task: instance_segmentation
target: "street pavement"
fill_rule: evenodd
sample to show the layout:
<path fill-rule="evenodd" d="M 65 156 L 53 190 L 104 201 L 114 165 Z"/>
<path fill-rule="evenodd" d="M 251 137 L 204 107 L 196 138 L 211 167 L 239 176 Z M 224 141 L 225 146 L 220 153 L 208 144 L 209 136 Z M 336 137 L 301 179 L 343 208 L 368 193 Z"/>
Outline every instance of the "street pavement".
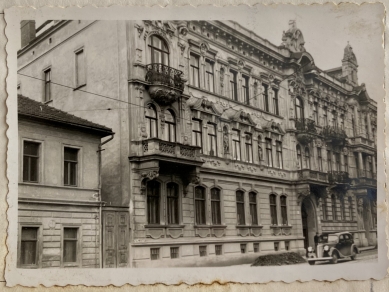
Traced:
<path fill-rule="evenodd" d="M 369 250 L 363 251 L 359 254 L 358 254 L 356 259 L 354 260 L 352 260 L 348 257 L 344 259 L 340 259 L 338 260 L 338 264 L 346 265 L 350 264 L 363 263 L 374 263 L 378 258 L 378 253 L 377 255 L 378 250 L 376 249 L 372 249 L 374 250 Z M 326 261 L 324 262 L 316 262 L 315 265 L 323 265 L 330 264 L 330 263 Z"/>

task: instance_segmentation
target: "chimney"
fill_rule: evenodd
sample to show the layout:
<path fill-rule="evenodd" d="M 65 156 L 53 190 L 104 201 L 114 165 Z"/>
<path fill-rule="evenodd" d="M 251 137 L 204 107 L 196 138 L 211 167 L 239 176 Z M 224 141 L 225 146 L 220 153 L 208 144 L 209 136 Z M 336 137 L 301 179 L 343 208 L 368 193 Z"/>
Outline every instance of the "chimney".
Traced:
<path fill-rule="evenodd" d="M 22 48 L 29 44 L 36 36 L 35 21 L 33 20 L 25 20 L 21 21 L 21 46 Z"/>

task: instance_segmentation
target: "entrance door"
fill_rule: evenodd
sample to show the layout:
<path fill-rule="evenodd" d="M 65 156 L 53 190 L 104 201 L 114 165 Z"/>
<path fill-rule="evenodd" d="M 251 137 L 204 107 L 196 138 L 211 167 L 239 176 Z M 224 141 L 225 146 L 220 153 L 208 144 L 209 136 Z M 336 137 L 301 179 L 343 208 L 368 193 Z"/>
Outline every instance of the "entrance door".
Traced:
<path fill-rule="evenodd" d="M 128 262 L 128 218 L 128 212 L 118 211 L 104 211 L 103 214 L 103 267 L 107 268 L 126 267 Z"/>
<path fill-rule="evenodd" d="M 306 197 L 303 201 L 301 207 L 302 224 L 303 228 L 304 244 L 304 248 L 306 249 L 310 246 L 311 246 L 316 249 L 314 241 L 314 237 L 317 231 L 316 216 L 315 208 L 312 202 L 309 197 Z"/>

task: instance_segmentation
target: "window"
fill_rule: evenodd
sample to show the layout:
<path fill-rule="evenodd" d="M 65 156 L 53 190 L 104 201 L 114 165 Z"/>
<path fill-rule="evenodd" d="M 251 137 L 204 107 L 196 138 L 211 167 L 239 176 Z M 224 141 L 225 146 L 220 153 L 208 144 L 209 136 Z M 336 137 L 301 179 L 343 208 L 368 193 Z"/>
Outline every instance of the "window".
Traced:
<path fill-rule="evenodd" d="M 170 253 L 171 259 L 178 258 L 179 256 L 179 247 L 170 247 Z"/>
<path fill-rule="evenodd" d="M 247 249 L 247 244 L 240 244 L 241 253 L 243 254 L 246 253 Z"/>
<path fill-rule="evenodd" d="M 199 57 L 193 54 L 190 54 L 190 69 L 191 73 L 190 78 L 190 84 L 194 86 L 199 87 L 200 86 L 199 79 Z"/>
<path fill-rule="evenodd" d="M 169 65 L 169 55 L 168 48 L 165 41 L 159 37 L 155 35 L 150 36 L 150 41 L 149 45 L 151 58 L 151 63 L 161 63 L 159 64 Z"/>
<path fill-rule="evenodd" d="M 317 149 L 318 157 L 318 170 L 322 172 L 323 170 L 322 155 L 322 150 L 319 146 Z"/>
<path fill-rule="evenodd" d="M 50 101 L 51 99 L 51 69 L 48 69 L 44 71 L 44 102 Z"/>
<path fill-rule="evenodd" d="M 282 151 L 282 142 L 278 141 L 276 141 L 276 157 L 277 167 L 281 169 L 283 168 L 283 164 Z"/>
<path fill-rule="evenodd" d="M 353 215 L 353 206 L 352 197 L 348 197 L 348 202 L 349 220 L 352 221 L 354 220 Z"/>
<path fill-rule="evenodd" d="M 85 54 L 83 49 L 82 49 L 78 51 L 77 51 L 75 57 L 76 55 L 76 87 L 81 86 L 86 84 L 86 77 L 85 58 Z"/>
<path fill-rule="evenodd" d="M 263 86 L 263 110 L 268 112 L 269 111 L 269 107 L 268 90 L 268 85 L 266 84 L 261 85 Z"/>
<path fill-rule="evenodd" d="M 145 115 L 147 127 L 147 133 L 149 138 L 153 138 L 158 136 L 157 125 L 157 112 L 155 106 L 151 104 L 148 104 L 146 108 Z"/>
<path fill-rule="evenodd" d="M 295 107 L 296 119 L 304 119 L 304 112 L 303 103 L 300 97 L 297 97 L 295 101 Z"/>
<path fill-rule="evenodd" d="M 251 220 L 251 224 L 254 225 L 258 225 L 257 205 L 257 194 L 254 192 L 250 192 L 249 195 L 250 212 Z"/>
<path fill-rule="evenodd" d="M 360 168 L 359 163 L 358 152 L 354 152 L 355 163 L 356 169 L 357 174 L 359 174 Z"/>
<path fill-rule="evenodd" d="M 366 138 L 369 139 L 370 139 L 369 134 L 368 125 L 368 121 L 366 117 L 365 117 L 364 121 L 365 127 Z"/>
<path fill-rule="evenodd" d="M 215 245 L 215 254 L 218 255 L 222 255 L 222 245 Z"/>
<path fill-rule="evenodd" d="M 273 112 L 275 115 L 279 115 L 279 111 L 278 96 L 278 91 L 277 89 L 273 89 Z"/>
<path fill-rule="evenodd" d="M 315 120 L 316 125 L 320 124 L 319 123 L 318 107 L 318 104 L 316 103 L 314 103 L 313 112 L 314 122 Z"/>
<path fill-rule="evenodd" d="M 164 134 L 164 140 L 172 142 L 176 142 L 176 126 L 175 115 L 173 111 L 169 110 L 168 109 L 165 113 L 165 122 L 166 124 Z"/>
<path fill-rule="evenodd" d="M 267 163 L 269 167 L 273 167 L 272 150 L 272 140 L 267 138 L 265 139 L 266 143 L 266 155 Z"/>
<path fill-rule="evenodd" d="M 337 220 L 338 218 L 337 219 L 336 204 L 336 199 L 335 195 L 332 195 L 331 198 L 331 202 L 332 214 L 332 218 L 333 220 Z"/>
<path fill-rule="evenodd" d="M 150 251 L 150 256 L 151 260 L 158 260 L 159 258 L 160 252 L 160 248 L 151 248 Z"/>
<path fill-rule="evenodd" d="M 372 140 L 375 141 L 376 133 L 376 131 L 374 127 L 372 127 Z"/>
<path fill-rule="evenodd" d="M 332 156 L 331 158 L 332 154 L 331 151 L 328 150 L 327 153 L 327 167 L 329 172 L 333 171 L 332 170 Z"/>
<path fill-rule="evenodd" d="M 253 161 L 253 152 L 252 139 L 252 135 L 248 133 L 245 133 L 245 142 L 246 158 L 246 162 L 252 163 Z"/>
<path fill-rule="evenodd" d="M 345 220 L 345 205 L 344 198 L 341 198 L 340 201 L 340 212 L 341 212 L 340 216 L 341 220 Z"/>
<path fill-rule="evenodd" d="M 77 253 L 78 233 L 78 228 L 64 228 L 63 231 L 63 262 L 66 263 L 73 263 L 77 262 Z"/>
<path fill-rule="evenodd" d="M 208 132 L 207 130 L 208 138 L 208 147 L 209 155 L 213 156 L 217 156 L 217 134 L 216 125 L 211 123 L 208 123 Z"/>
<path fill-rule="evenodd" d="M 230 70 L 230 97 L 231 99 L 236 101 L 238 100 L 237 87 L 237 72 Z"/>
<path fill-rule="evenodd" d="M 323 108 L 323 120 L 324 126 L 328 126 L 328 117 L 327 108 Z"/>
<path fill-rule="evenodd" d="M 212 188 L 211 191 L 211 206 L 212 220 L 212 224 L 215 225 L 220 225 L 221 223 L 221 205 L 220 190 L 217 188 Z"/>
<path fill-rule="evenodd" d="M 200 120 L 193 119 L 192 122 L 192 143 L 195 147 L 196 146 L 202 147 L 202 124 Z"/>
<path fill-rule="evenodd" d="M 285 241 L 284 244 L 285 242 L 285 250 L 289 251 L 290 243 L 289 241 Z"/>
<path fill-rule="evenodd" d="M 249 77 L 244 75 L 242 77 L 242 94 L 243 102 L 247 104 L 250 104 L 249 89 Z"/>
<path fill-rule="evenodd" d="M 214 92 L 214 64 L 210 60 L 206 60 L 205 62 L 206 68 L 205 84 L 207 90 L 211 92 Z"/>
<path fill-rule="evenodd" d="M 39 150 L 40 144 L 34 142 L 24 141 L 23 145 L 24 149 L 23 154 L 23 181 L 26 182 L 38 182 L 39 177 L 38 172 L 39 174 Z"/>
<path fill-rule="evenodd" d="M 168 224 L 179 224 L 179 194 L 178 196 L 179 190 L 178 185 L 175 183 L 171 182 L 167 184 L 167 208 Z"/>
<path fill-rule="evenodd" d="M 147 209 L 148 223 L 151 224 L 159 224 L 160 222 L 160 183 L 156 181 L 152 180 L 147 182 Z"/>
<path fill-rule="evenodd" d="M 196 225 L 205 225 L 206 223 L 205 201 L 205 188 L 201 187 L 202 186 L 197 186 L 195 189 L 195 219 Z"/>
<path fill-rule="evenodd" d="M 236 197 L 237 215 L 237 221 L 238 225 L 245 225 L 245 215 L 244 192 L 242 191 L 237 191 L 236 193 Z"/>
<path fill-rule="evenodd" d="M 278 224 L 277 215 L 277 209 L 276 196 L 275 194 L 271 194 L 269 197 L 270 201 L 270 209 L 271 221 L 271 225 L 276 225 Z"/>
<path fill-rule="evenodd" d="M 207 246 L 199 246 L 199 251 L 200 257 L 208 256 L 207 255 Z"/>
<path fill-rule="evenodd" d="M 338 128 L 338 117 L 336 112 L 332 112 L 332 125 L 334 128 Z"/>
<path fill-rule="evenodd" d="M 303 167 L 303 163 L 302 158 L 301 149 L 300 145 L 296 145 L 296 149 L 297 161 L 300 167 L 301 170 Z"/>
<path fill-rule="evenodd" d="M 305 160 L 306 168 L 309 169 L 311 168 L 310 163 L 310 152 L 308 147 L 305 147 Z"/>
<path fill-rule="evenodd" d="M 340 153 L 334 153 L 335 159 L 335 163 L 336 171 L 341 171 L 340 155 Z"/>
<path fill-rule="evenodd" d="M 356 130 L 355 119 L 353 115 L 351 119 L 352 128 L 352 132 L 354 137 L 356 136 L 356 132 L 355 128 Z"/>
<path fill-rule="evenodd" d="M 77 186 L 78 164 L 78 149 L 68 147 L 64 147 L 64 185 L 71 186 Z"/>
<path fill-rule="evenodd" d="M 254 253 L 258 253 L 259 251 L 259 243 L 253 243 L 253 249 Z"/>
<path fill-rule="evenodd" d="M 25 266 L 39 265 L 38 264 L 38 227 L 22 227 L 21 232 L 20 258 L 20 265 Z"/>
<path fill-rule="evenodd" d="M 327 220 L 327 201 L 325 197 L 323 198 L 322 199 L 322 206 L 321 204 L 322 210 L 322 218 L 323 220 Z"/>
<path fill-rule="evenodd" d="M 287 197 L 285 195 L 281 195 L 283 196 L 280 196 L 281 215 L 281 221 L 283 225 L 288 225 L 287 207 Z"/>
<path fill-rule="evenodd" d="M 240 139 L 240 131 L 238 130 L 233 129 L 232 132 L 232 143 L 233 159 L 236 160 L 241 160 L 241 156 Z"/>
<path fill-rule="evenodd" d="M 274 242 L 274 250 L 277 251 L 279 250 L 279 242 Z"/>

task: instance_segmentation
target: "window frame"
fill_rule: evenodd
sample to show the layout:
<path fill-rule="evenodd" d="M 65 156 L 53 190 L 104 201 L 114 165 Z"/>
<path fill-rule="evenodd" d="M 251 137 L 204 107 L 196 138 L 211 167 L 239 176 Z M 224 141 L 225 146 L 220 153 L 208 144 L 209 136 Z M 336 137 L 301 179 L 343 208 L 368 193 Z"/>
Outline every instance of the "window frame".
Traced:
<path fill-rule="evenodd" d="M 328 216 L 327 203 L 327 199 L 325 197 L 323 198 L 322 199 L 321 209 L 322 213 L 322 220 L 327 220 Z"/>
<path fill-rule="evenodd" d="M 288 204 L 288 200 L 286 195 L 285 194 L 281 194 L 279 198 L 280 198 L 280 208 L 281 222 L 283 226 L 288 226 L 289 224 Z M 283 198 L 284 200 L 284 205 L 283 202 Z"/>
<path fill-rule="evenodd" d="M 354 221 L 353 206 L 353 200 L 351 196 L 349 196 L 348 199 L 348 205 L 349 219 L 350 221 Z"/>
<path fill-rule="evenodd" d="M 62 179 L 63 186 L 70 187 L 80 187 L 81 185 L 81 179 L 80 175 L 81 171 L 80 172 L 81 160 L 81 147 L 74 146 L 70 145 L 63 145 L 63 150 L 62 152 L 63 158 L 62 162 L 63 166 L 63 181 Z M 65 176 L 66 163 L 75 163 L 75 172 L 76 172 L 75 176 L 75 180 L 76 180 L 75 184 L 65 184 L 66 174 Z M 73 161 L 67 160 L 65 158 L 65 150 L 68 149 L 77 150 L 77 161 Z M 68 167 L 68 176 L 69 174 L 70 169 Z M 68 180 L 69 182 L 69 177 Z"/>
<path fill-rule="evenodd" d="M 270 167 L 273 167 L 273 162 L 272 143 L 272 139 L 268 138 L 265 138 L 266 154 L 267 165 Z"/>
<path fill-rule="evenodd" d="M 177 130 L 176 117 L 175 112 L 171 109 L 167 109 L 166 112 L 167 112 L 172 116 L 172 120 L 174 121 L 168 121 L 165 116 L 165 123 L 164 140 L 170 142 L 177 142 Z"/>
<path fill-rule="evenodd" d="M 148 138 L 158 138 L 158 127 L 159 129 L 158 122 L 158 112 L 156 106 L 152 103 L 148 103 L 146 106 L 145 114 L 144 116 L 146 120 L 146 131 L 148 135 Z M 148 110 L 150 110 L 152 109 L 155 114 L 155 117 L 148 115 Z M 155 134 L 152 134 L 152 132 L 155 132 Z"/>
<path fill-rule="evenodd" d="M 335 195 L 331 195 L 331 203 L 332 219 L 333 221 L 337 221 L 338 220 L 336 199 Z"/>
<path fill-rule="evenodd" d="M 329 150 L 327 150 L 327 166 L 328 172 L 332 172 L 333 171 L 332 158 L 332 152 Z"/>
<path fill-rule="evenodd" d="M 159 247 L 151 247 L 150 250 L 150 260 L 159 260 L 160 258 L 160 254 L 161 248 Z M 152 253 L 154 252 L 152 251 L 155 250 L 159 252 L 157 254 L 156 252 L 157 258 L 153 258 L 153 255 L 156 255 Z"/>
<path fill-rule="evenodd" d="M 207 124 L 207 139 L 208 155 L 217 157 L 218 156 L 217 137 L 217 125 L 213 123 L 209 122 Z M 209 130 L 210 127 L 212 127 L 214 131 L 214 134 L 211 134 Z M 212 147 L 209 146 L 214 145 L 213 149 L 211 150 Z M 214 151 L 212 154 L 211 151 Z"/>
<path fill-rule="evenodd" d="M 192 145 L 200 147 L 200 153 L 204 152 L 203 151 L 203 145 L 202 141 L 203 137 L 202 138 L 203 132 L 203 124 L 202 120 L 194 118 L 192 118 Z M 199 124 L 199 130 L 195 130 L 193 126 L 193 120 L 194 121 Z"/>
<path fill-rule="evenodd" d="M 43 156 L 42 158 L 43 150 L 42 152 L 43 143 L 44 142 L 35 140 L 27 139 L 23 139 L 22 142 L 22 157 L 21 161 L 22 165 L 21 170 L 21 181 L 25 183 L 29 183 L 38 184 L 42 181 L 42 164 Z M 36 165 L 37 169 L 36 170 L 37 175 L 36 173 L 37 178 L 36 181 L 31 180 L 30 177 L 32 175 L 27 175 L 29 176 L 28 180 L 25 180 L 24 175 L 24 170 L 26 166 L 24 160 L 25 156 L 30 157 L 36 158 L 37 160 Z M 38 145 L 38 155 L 36 156 L 30 155 L 26 155 L 25 152 L 25 143 L 36 144 Z M 30 174 L 31 170 L 29 169 L 28 173 Z"/>
<path fill-rule="evenodd" d="M 86 56 L 86 51 L 84 47 L 82 47 L 74 51 L 75 61 L 75 89 L 85 86 L 87 83 L 87 75 Z M 81 54 L 83 54 L 83 57 L 81 61 L 83 64 L 84 68 L 84 72 L 80 72 L 79 67 L 80 61 L 78 57 Z M 80 77 L 81 74 L 84 75 Z M 84 78 L 84 80 L 81 79 Z"/>
<path fill-rule="evenodd" d="M 249 86 L 250 77 L 246 75 L 242 74 L 242 89 L 241 87 L 242 93 L 242 102 L 248 105 L 250 105 L 250 90 Z"/>
<path fill-rule="evenodd" d="M 168 66 L 169 66 L 170 62 L 170 53 L 168 44 L 166 41 L 166 40 L 159 36 L 154 34 L 152 34 L 149 38 L 148 42 L 148 46 L 149 50 L 150 61 L 153 65 L 154 63 L 158 64 L 162 64 Z M 159 62 L 155 62 L 154 57 L 154 51 L 156 51 L 161 54 L 161 56 L 162 60 L 166 59 L 163 57 L 167 57 L 167 64 Z M 166 46 L 166 51 L 163 50 L 163 45 L 161 49 L 155 46 L 153 40 L 155 38 L 156 38 L 160 40 L 162 44 Z"/>
<path fill-rule="evenodd" d="M 167 225 L 179 225 L 181 222 L 181 218 L 180 213 L 181 215 L 180 208 L 180 188 L 179 184 L 173 181 L 171 181 L 166 183 L 165 187 L 166 193 L 166 220 L 165 220 Z M 176 195 L 174 196 L 169 195 L 168 189 L 169 185 L 175 185 L 176 187 Z M 175 202 L 173 202 L 175 211 L 173 212 L 176 212 L 172 215 L 172 207 L 170 203 L 172 197 Z M 171 216 L 175 216 L 174 220 L 171 220 Z"/>
<path fill-rule="evenodd" d="M 270 217 L 270 222 L 272 226 L 277 226 L 278 224 L 278 212 L 277 195 L 273 193 L 272 193 L 270 194 L 269 195 L 269 199 Z M 274 198 L 274 203 L 272 202 L 272 198 Z"/>
<path fill-rule="evenodd" d="M 200 81 L 200 56 L 197 54 L 193 52 L 190 52 L 189 56 L 189 60 L 190 78 L 190 85 L 198 88 L 201 86 Z M 195 59 L 197 62 L 197 68 L 196 66 L 192 64 L 192 56 L 194 61 Z M 197 76 L 197 82 L 194 81 L 196 81 L 194 77 Z M 196 83 L 198 84 L 195 84 Z"/>
<path fill-rule="evenodd" d="M 216 187 L 212 187 L 210 190 L 210 194 L 211 194 L 210 198 L 211 202 L 211 224 L 214 225 L 221 225 L 222 223 L 222 200 L 221 189 Z M 213 196 L 213 191 L 217 191 L 218 197 L 218 199 L 214 199 Z M 216 206 L 218 207 L 214 208 L 214 206 Z M 217 209 L 216 212 L 215 211 L 216 208 Z"/>
<path fill-rule="evenodd" d="M 283 169 L 283 156 L 282 145 L 282 141 L 276 141 L 276 156 L 277 166 L 279 169 Z"/>
<path fill-rule="evenodd" d="M 321 147 L 317 147 L 318 163 L 318 171 L 320 172 L 324 172 L 323 166 L 322 155 L 322 149 Z"/>
<path fill-rule="evenodd" d="M 207 190 L 204 186 L 200 185 L 194 187 L 194 215 L 195 219 L 194 219 L 196 227 L 197 226 L 202 226 L 207 224 Z M 201 207 L 203 211 L 200 215 L 201 215 L 201 220 L 199 220 L 197 206 L 198 205 L 201 203 L 197 204 L 197 201 L 202 202 L 201 204 Z M 203 194 L 203 198 L 197 198 L 196 195 L 196 190 L 198 189 L 202 189 Z"/>
<path fill-rule="evenodd" d="M 229 81 L 230 99 L 236 101 L 238 101 L 238 81 L 237 79 L 238 73 L 236 70 L 230 69 L 229 72 Z"/>
<path fill-rule="evenodd" d="M 303 99 L 299 96 L 298 95 L 295 99 L 295 115 L 296 119 L 300 119 L 300 120 L 304 121 L 304 104 Z"/>
<path fill-rule="evenodd" d="M 81 265 L 82 245 L 82 224 L 62 224 L 61 229 L 61 267 L 80 267 Z M 77 237 L 76 242 L 77 240 L 76 247 L 76 261 L 74 262 L 66 262 L 64 261 L 65 241 L 65 229 L 68 228 L 72 228 L 77 229 Z M 98 236 L 97 234 L 94 236 Z"/>
<path fill-rule="evenodd" d="M 236 212 L 237 226 L 245 226 L 246 224 L 246 216 L 245 196 L 245 192 L 242 190 L 236 190 L 235 194 L 236 206 Z M 243 199 L 238 201 L 238 195 L 241 195 Z"/>
<path fill-rule="evenodd" d="M 245 142 L 244 140 L 245 146 L 246 162 L 251 163 L 255 162 L 254 161 L 253 156 L 253 138 L 251 133 L 249 133 L 245 132 Z M 249 138 L 249 139 L 246 138 L 250 137 Z"/>
<path fill-rule="evenodd" d="M 300 169 L 303 169 L 304 165 L 303 166 L 303 161 L 301 147 L 298 143 L 296 146 L 296 152 L 297 160 L 300 164 Z"/>
<path fill-rule="evenodd" d="M 251 225 L 254 226 L 259 226 L 258 213 L 258 195 L 256 192 L 252 191 L 250 191 L 249 194 L 249 208 L 251 221 Z M 256 200 L 251 200 L 251 198 L 253 198 Z"/>
<path fill-rule="evenodd" d="M 146 213 L 147 225 L 161 225 L 161 213 L 162 193 L 161 195 L 162 184 L 160 181 L 156 180 L 148 180 L 146 183 Z M 158 185 L 158 195 L 153 194 L 155 193 L 149 195 L 149 183 L 152 184 Z M 151 211 L 151 203 L 155 208 L 155 214 L 152 216 Z M 151 217 L 156 217 L 155 218 L 155 221 L 151 220 L 150 221 Z M 152 203 L 151 198 L 154 198 Z M 158 197 L 158 200 L 155 199 Z M 150 196 L 150 201 L 149 199 Z"/>
<path fill-rule="evenodd" d="M 231 129 L 232 141 L 232 159 L 237 161 L 241 161 L 242 160 L 241 145 L 241 131 L 237 129 Z M 234 136 L 234 132 L 236 132 L 238 139 L 235 139 Z"/>
<path fill-rule="evenodd" d="M 178 246 L 171 246 L 170 249 L 170 259 L 175 259 L 180 258 L 180 247 Z M 174 253 L 171 251 L 176 250 L 177 250 L 177 253 Z M 176 254 L 176 256 L 174 257 L 171 256 L 174 254 Z"/>
<path fill-rule="evenodd" d="M 19 226 L 18 240 L 17 265 L 18 268 L 29 269 L 34 269 L 39 268 L 41 267 L 42 257 L 43 246 L 42 233 L 42 224 L 40 223 L 20 223 Z M 37 229 L 36 251 L 36 264 L 28 265 L 30 264 L 22 264 L 21 252 L 22 248 L 22 232 L 23 228 L 33 228 Z"/>
<path fill-rule="evenodd" d="M 262 83 L 263 91 L 262 96 L 263 94 L 263 109 L 265 112 L 269 112 L 269 94 L 268 89 L 269 91 L 269 85 L 265 83 Z"/>
<path fill-rule="evenodd" d="M 52 101 L 51 89 L 52 81 L 52 69 L 53 68 L 49 67 L 43 70 L 43 72 L 44 82 L 43 80 L 44 85 L 43 94 L 43 103 L 46 103 Z M 48 77 L 50 78 L 47 78 Z"/>
<path fill-rule="evenodd" d="M 278 89 L 274 88 L 272 88 L 273 92 L 273 114 L 278 115 L 279 115 L 279 106 L 278 93 Z"/>
<path fill-rule="evenodd" d="M 311 169 L 311 158 L 310 151 L 309 147 L 305 147 L 304 149 L 305 165 L 306 169 Z"/>
<path fill-rule="evenodd" d="M 205 60 L 205 88 L 210 92 L 215 93 L 215 85 L 214 70 L 214 66 L 215 62 L 207 58 Z M 209 64 L 209 66 L 212 70 L 213 71 L 208 71 L 207 64 Z M 210 84 L 210 83 L 212 83 L 212 89 Z M 209 81 L 212 80 L 211 82 Z"/>

